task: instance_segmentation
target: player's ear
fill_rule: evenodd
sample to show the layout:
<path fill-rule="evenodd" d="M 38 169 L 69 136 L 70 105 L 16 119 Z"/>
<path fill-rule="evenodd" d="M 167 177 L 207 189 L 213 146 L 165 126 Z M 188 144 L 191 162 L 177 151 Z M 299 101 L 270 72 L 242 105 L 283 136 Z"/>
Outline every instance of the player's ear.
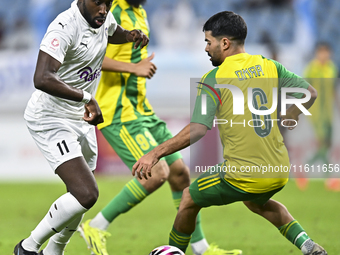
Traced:
<path fill-rule="evenodd" d="M 230 45 L 231 47 L 231 42 L 227 37 L 223 37 L 221 40 L 221 46 L 223 50 L 225 50 L 229 49 Z"/>

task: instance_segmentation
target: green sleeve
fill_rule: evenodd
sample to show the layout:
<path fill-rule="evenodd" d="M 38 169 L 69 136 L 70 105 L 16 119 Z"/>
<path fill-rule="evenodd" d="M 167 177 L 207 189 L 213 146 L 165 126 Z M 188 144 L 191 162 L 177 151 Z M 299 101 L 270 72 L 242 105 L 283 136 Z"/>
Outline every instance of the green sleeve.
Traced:
<path fill-rule="evenodd" d="M 309 83 L 305 80 L 299 76 L 292 72 L 286 69 L 283 65 L 278 62 L 274 60 L 271 60 L 275 65 L 277 69 L 279 81 L 279 92 L 281 92 L 281 88 L 283 87 L 300 88 L 308 89 L 309 85 Z M 305 94 L 301 93 L 289 93 L 287 94 L 296 98 L 300 98 Z"/>
<path fill-rule="evenodd" d="M 216 80 L 215 76 L 218 69 L 219 68 L 215 68 L 207 74 L 205 78 L 202 78 L 200 83 L 197 84 L 198 92 L 193 113 L 191 120 L 192 123 L 197 123 L 202 124 L 206 126 L 210 129 L 212 128 L 214 118 L 218 107 L 220 103 L 219 99 L 221 96 L 220 89 L 216 88 L 215 90 Z M 202 95 L 206 95 L 206 115 L 202 114 Z M 218 96 L 215 94 L 217 92 Z"/>

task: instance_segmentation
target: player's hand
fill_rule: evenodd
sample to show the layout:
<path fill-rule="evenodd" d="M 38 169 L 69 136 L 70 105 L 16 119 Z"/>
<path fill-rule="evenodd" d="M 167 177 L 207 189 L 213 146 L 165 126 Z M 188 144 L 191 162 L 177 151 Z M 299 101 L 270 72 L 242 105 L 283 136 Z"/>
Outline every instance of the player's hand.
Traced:
<path fill-rule="evenodd" d="M 281 113 L 280 112 L 281 119 L 281 123 L 283 122 L 285 126 L 289 126 L 288 128 L 289 130 L 293 130 L 296 127 L 299 120 L 299 114 L 298 114 L 294 112 L 289 110 L 289 107 L 286 112 L 286 115 L 281 115 Z"/>
<path fill-rule="evenodd" d="M 85 111 L 83 119 L 90 124 L 95 126 L 103 122 L 105 122 L 104 121 L 101 110 L 97 102 L 93 96 L 89 103 L 85 104 Z"/>
<path fill-rule="evenodd" d="M 142 60 L 136 64 L 134 74 L 139 77 L 145 77 L 151 79 L 155 73 L 157 69 L 157 67 L 150 61 L 154 59 L 155 53 L 151 53 L 153 54 L 147 58 Z"/>
<path fill-rule="evenodd" d="M 126 36 L 127 41 L 130 42 L 135 42 L 134 48 L 137 49 L 139 45 L 141 49 L 149 43 L 149 38 L 140 30 L 131 30 Z"/>
<path fill-rule="evenodd" d="M 132 170 L 132 174 L 133 176 L 138 175 L 136 176 L 140 179 L 144 178 L 147 179 L 153 175 L 151 175 L 151 171 L 152 167 L 160 160 L 151 152 L 148 153 L 144 155 L 133 165 Z"/>

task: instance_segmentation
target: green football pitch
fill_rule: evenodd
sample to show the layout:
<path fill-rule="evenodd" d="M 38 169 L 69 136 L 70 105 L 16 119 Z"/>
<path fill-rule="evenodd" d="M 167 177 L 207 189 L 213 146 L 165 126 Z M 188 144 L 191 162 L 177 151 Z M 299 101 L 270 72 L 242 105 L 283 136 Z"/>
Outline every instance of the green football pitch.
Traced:
<path fill-rule="evenodd" d="M 221 248 L 228 249 L 236 248 L 242 249 L 244 255 L 264 255 L 301 254 L 299 250 L 283 237 L 276 228 L 259 216 L 252 213 L 241 203 L 237 203 L 226 206 L 202 209 L 202 219 L 203 227 L 208 242 L 218 244 Z M 173 204 L 169 187 L 167 183 L 165 185 L 128 213 L 120 216 L 111 224 L 108 230 L 111 234 L 107 241 L 107 248 L 110 255 L 148 255 L 152 249 L 168 243 L 168 234 L 171 228 L 176 212 Z M 12 255 L 14 245 L 27 236 L 47 212 L 51 203 L 66 191 L 62 183 L 0 183 L 0 255 Z M 274 196 L 275 199 L 285 204 L 292 214 L 300 223 L 311 237 L 320 244 L 325 247 L 330 255 L 340 254 L 340 193 L 332 192 L 325 190 L 323 181 L 310 181 L 307 191 L 299 191 L 292 179 L 282 191 Z M 85 215 L 84 220 L 93 217 L 124 185 L 130 177 L 124 176 L 111 176 L 109 177 L 97 177 L 100 192 L 100 196 L 96 205 Z M 66 249 L 65 255 L 75 255 L 90 254 L 82 238 L 76 232 Z M 186 255 L 192 255 L 191 248 L 187 249 Z"/>

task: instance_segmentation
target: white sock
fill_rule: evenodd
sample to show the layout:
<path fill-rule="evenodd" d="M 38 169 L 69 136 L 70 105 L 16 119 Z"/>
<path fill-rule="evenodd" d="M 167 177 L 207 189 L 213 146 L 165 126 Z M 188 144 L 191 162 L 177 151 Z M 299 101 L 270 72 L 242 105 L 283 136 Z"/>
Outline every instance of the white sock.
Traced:
<path fill-rule="evenodd" d="M 194 243 L 192 243 L 190 244 L 193 252 L 196 255 L 200 255 L 202 254 L 208 249 L 209 245 L 206 239 L 205 238 L 201 240 Z"/>
<path fill-rule="evenodd" d="M 81 215 L 88 210 L 82 206 L 74 196 L 69 193 L 66 193 L 57 199 L 51 206 L 49 211 L 43 219 L 31 233 L 30 237 L 29 237 L 23 241 L 22 245 L 25 250 L 37 252 L 42 244 L 49 238 L 56 233 L 60 232 L 67 224 L 73 221 L 77 216 Z"/>
<path fill-rule="evenodd" d="M 43 251 L 44 255 L 63 255 L 64 250 L 69 241 L 72 236 L 76 231 L 84 215 L 85 214 L 82 214 L 75 219 L 66 227 L 60 232 L 55 234 L 50 238 L 48 243 L 46 247 L 45 247 Z"/>
<path fill-rule="evenodd" d="M 91 220 L 89 225 L 92 227 L 102 229 L 100 230 L 105 230 L 109 227 L 110 223 L 107 219 L 106 221 L 106 219 L 100 211 L 99 213 L 95 216 L 96 217 Z"/>

